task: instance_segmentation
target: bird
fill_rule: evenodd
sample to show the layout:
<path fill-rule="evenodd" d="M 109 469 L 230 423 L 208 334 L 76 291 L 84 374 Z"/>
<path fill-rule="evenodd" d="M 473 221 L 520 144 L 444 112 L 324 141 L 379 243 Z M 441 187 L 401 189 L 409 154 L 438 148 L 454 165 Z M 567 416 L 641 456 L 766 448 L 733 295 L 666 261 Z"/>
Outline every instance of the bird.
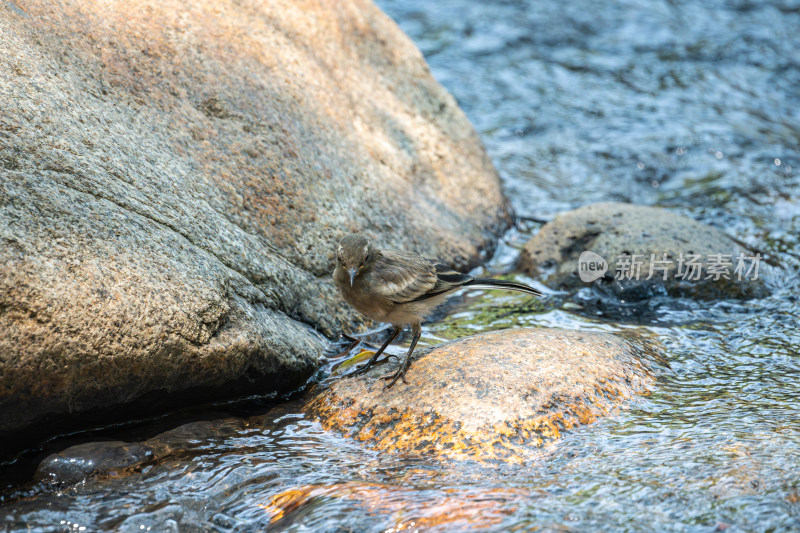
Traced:
<path fill-rule="evenodd" d="M 362 374 L 378 362 L 378 358 L 407 325 L 411 327 L 412 339 L 410 347 L 402 363 L 394 373 L 381 377 L 389 382 L 383 389 L 391 388 L 399 379 L 408 384 L 405 375 L 411 363 L 411 358 L 422 331 L 421 325 L 424 318 L 449 295 L 463 288 L 484 288 L 517 291 L 536 296 L 543 296 L 540 291 L 525 284 L 512 281 L 480 278 L 456 271 L 444 264 L 410 252 L 377 248 L 364 234 L 355 233 L 344 236 L 336 245 L 336 264 L 333 274 L 334 283 L 345 301 L 363 315 L 375 321 L 390 323 L 393 328 L 389 337 L 373 356 L 354 374 Z"/>

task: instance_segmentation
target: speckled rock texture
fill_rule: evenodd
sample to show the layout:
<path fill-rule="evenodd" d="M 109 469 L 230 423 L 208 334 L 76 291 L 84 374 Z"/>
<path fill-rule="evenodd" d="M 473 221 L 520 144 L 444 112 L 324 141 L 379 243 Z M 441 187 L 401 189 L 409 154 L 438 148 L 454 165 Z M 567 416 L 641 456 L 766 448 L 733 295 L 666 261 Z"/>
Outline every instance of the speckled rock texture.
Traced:
<path fill-rule="evenodd" d="M 507 462 L 525 462 L 542 444 L 559 438 L 568 429 L 589 423 L 611 412 L 626 400 L 647 390 L 652 377 L 640 350 L 625 340 L 609 334 L 568 330 L 526 328 L 485 333 L 436 346 L 413 362 L 407 374 L 408 385 L 401 382 L 386 391 L 380 376 L 392 369 L 383 364 L 362 375 L 338 380 L 310 400 L 306 407 L 308 413 L 318 418 L 326 429 L 338 431 L 381 451 L 421 454 L 457 459 L 496 460 Z"/>
<path fill-rule="evenodd" d="M 720 298 L 746 298 L 763 294 L 766 290 L 764 280 L 770 266 L 759 260 L 759 277 L 753 280 L 754 272 L 746 275 L 755 253 L 745 249 L 722 231 L 664 209 L 621 203 L 608 202 L 588 205 L 559 215 L 545 226 L 524 246 L 519 265 L 521 270 L 541 278 L 550 287 L 568 290 L 589 286 L 578 277 L 579 257 L 586 250 L 600 255 L 608 264 L 606 275 L 592 282 L 622 298 L 638 300 L 665 293 L 709 299 Z M 720 269 L 727 272 L 728 279 L 707 269 L 717 255 L 727 256 L 731 263 Z M 687 266 L 690 256 L 702 256 L 696 260 L 698 274 Z M 735 272 L 740 254 L 745 255 L 744 270 L 739 274 Z M 635 260 L 640 271 L 637 277 L 629 267 Z M 618 276 L 619 257 L 628 256 Z M 650 280 L 651 254 L 656 259 Z M 681 267 L 681 253 L 685 260 Z"/>
<path fill-rule="evenodd" d="M 461 268 L 477 263 L 510 219 L 497 177 L 473 128 L 447 92 L 432 77 L 420 53 L 389 18 L 369 1 L 145 1 L 135 2 L 4 0 L 0 2 L 0 378 L 0 441 L 19 429 L 47 429 L 66 415 L 107 411 L 139 400 L 157 403 L 181 396 L 205 399 L 294 388 L 315 370 L 324 340 L 358 320 L 332 286 L 333 241 L 350 231 L 363 231 L 382 244 L 454 260 Z"/>

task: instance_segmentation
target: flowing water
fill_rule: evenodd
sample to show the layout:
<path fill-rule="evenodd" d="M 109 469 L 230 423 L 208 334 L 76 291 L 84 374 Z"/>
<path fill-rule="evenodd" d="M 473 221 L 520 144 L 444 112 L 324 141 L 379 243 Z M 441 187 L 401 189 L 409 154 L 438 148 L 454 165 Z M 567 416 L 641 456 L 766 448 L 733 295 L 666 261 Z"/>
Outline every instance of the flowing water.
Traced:
<path fill-rule="evenodd" d="M 424 345 L 475 332 L 521 326 L 542 326 L 640 332 L 662 343 L 667 360 L 650 395 L 635 401 L 618 415 L 576 430 L 543 450 L 541 460 L 518 468 L 378 454 L 329 432 L 302 415 L 298 397 L 282 402 L 258 399 L 192 414 L 193 418 L 223 419 L 185 439 L 179 451 L 142 469 L 59 488 L 27 482 L 0 492 L 0 531 L 259 531 L 451 531 L 484 527 L 497 531 L 800 531 L 800 281 L 800 6 L 797 2 L 719 1 L 436 1 L 379 0 L 379 4 L 421 48 L 437 78 L 453 93 L 483 138 L 522 223 L 507 234 L 488 270 L 495 273 L 509 272 L 525 240 L 556 213 L 595 201 L 615 200 L 667 207 L 719 228 L 765 252 L 779 264 L 768 297 L 746 301 L 700 301 L 660 298 L 651 314 L 616 319 L 585 306 L 591 295 L 552 295 L 541 303 L 520 295 L 472 291 L 455 298 L 424 332 Z M 179 413 L 166 421 L 99 433 L 105 438 L 144 438 L 182 420 Z M 298 503 L 280 507 L 279 494 Z M 316 376 L 323 379 L 336 359 Z"/>

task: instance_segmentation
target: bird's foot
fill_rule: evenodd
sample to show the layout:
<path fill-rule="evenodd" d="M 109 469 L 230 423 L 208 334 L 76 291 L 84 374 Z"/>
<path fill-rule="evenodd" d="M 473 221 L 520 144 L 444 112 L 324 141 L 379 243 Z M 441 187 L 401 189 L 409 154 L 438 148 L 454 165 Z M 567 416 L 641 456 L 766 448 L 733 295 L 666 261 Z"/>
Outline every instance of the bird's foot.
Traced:
<path fill-rule="evenodd" d="M 386 363 L 392 358 L 398 359 L 396 355 L 386 355 L 385 357 L 379 360 L 373 360 L 371 359 L 361 367 L 354 371 L 349 375 L 355 376 L 364 374 L 370 369 L 374 366 Z"/>
<path fill-rule="evenodd" d="M 402 380 L 404 384 L 409 384 L 405 377 L 405 375 L 407 368 L 406 366 L 401 366 L 395 373 L 384 376 L 380 379 L 389 381 L 389 383 L 384 386 L 383 390 L 391 389 L 395 384 L 398 380 Z"/>

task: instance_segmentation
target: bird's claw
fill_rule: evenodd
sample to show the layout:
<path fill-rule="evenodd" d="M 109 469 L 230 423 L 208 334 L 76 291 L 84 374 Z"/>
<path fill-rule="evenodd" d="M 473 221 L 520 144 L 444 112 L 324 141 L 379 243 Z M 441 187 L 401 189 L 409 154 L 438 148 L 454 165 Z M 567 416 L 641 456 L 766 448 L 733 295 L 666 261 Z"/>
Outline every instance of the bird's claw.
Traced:
<path fill-rule="evenodd" d="M 397 356 L 393 355 L 386 355 L 385 357 L 379 360 L 373 361 L 371 360 L 358 369 L 351 373 L 351 375 L 355 376 L 364 374 L 370 369 L 374 366 L 386 363 L 391 358 L 397 359 Z"/>
<path fill-rule="evenodd" d="M 406 369 L 402 368 L 393 374 L 388 375 L 381 378 L 383 380 L 392 380 L 388 384 L 384 386 L 383 390 L 390 389 L 398 380 L 402 380 L 404 384 L 409 384 L 405 377 Z"/>

